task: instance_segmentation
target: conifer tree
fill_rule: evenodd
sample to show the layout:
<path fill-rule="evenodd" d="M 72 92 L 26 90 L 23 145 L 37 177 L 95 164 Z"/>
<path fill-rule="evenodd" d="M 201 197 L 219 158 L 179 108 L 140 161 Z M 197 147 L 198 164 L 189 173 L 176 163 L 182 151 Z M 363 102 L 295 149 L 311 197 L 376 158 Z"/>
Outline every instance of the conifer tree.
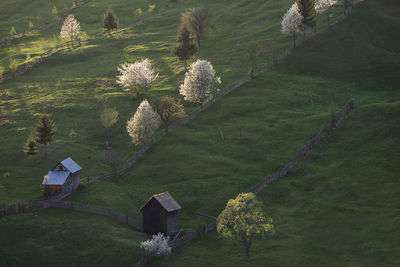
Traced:
<path fill-rule="evenodd" d="M 118 24 L 116 15 L 111 7 L 109 7 L 104 15 L 103 20 L 103 28 L 107 30 L 110 34 L 110 31 L 116 29 Z"/>
<path fill-rule="evenodd" d="M 302 14 L 303 19 L 302 24 L 307 27 L 314 28 L 316 25 L 316 17 L 315 4 L 315 0 L 296 0 L 301 16 Z"/>
<path fill-rule="evenodd" d="M 184 67 L 186 72 L 187 70 L 187 60 L 191 57 L 197 52 L 198 48 L 196 44 L 193 39 L 193 38 L 190 37 L 190 32 L 187 26 L 187 25 L 182 23 L 179 27 L 177 37 L 177 42 L 173 48 L 173 53 L 182 61 L 184 61 Z"/>
<path fill-rule="evenodd" d="M 36 133 L 37 133 L 36 137 L 36 141 L 40 144 L 47 146 L 49 144 L 53 141 L 53 136 L 55 133 L 55 127 L 54 123 L 51 118 L 50 115 L 45 114 L 40 117 L 36 126 Z"/>
<path fill-rule="evenodd" d="M 27 140 L 23 147 L 23 151 L 26 155 L 31 156 L 32 162 L 32 166 L 34 165 L 34 161 L 33 156 L 37 154 L 39 151 L 39 149 L 36 141 L 34 137 L 34 136 L 31 135 Z"/>

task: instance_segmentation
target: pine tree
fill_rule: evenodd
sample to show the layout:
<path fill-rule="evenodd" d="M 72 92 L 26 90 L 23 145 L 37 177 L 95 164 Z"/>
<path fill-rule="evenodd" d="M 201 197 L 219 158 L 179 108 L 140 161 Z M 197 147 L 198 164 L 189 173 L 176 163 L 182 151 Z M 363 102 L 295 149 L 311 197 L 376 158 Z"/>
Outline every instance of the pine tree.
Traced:
<path fill-rule="evenodd" d="M 109 32 L 112 30 L 117 28 L 117 18 L 112 8 L 110 7 L 109 7 L 104 15 L 103 20 L 103 28 L 107 30 Z"/>
<path fill-rule="evenodd" d="M 34 161 L 33 156 L 37 154 L 39 151 L 39 149 L 36 141 L 34 137 L 35 136 L 30 136 L 27 140 L 23 147 L 23 151 L 26 155 L 31 156 L 32 162 L 32 166 L 34 165 Z"/>
<path fill-rule="evenodd" d="M 315 4 L 315 0 L 296 0 L 301 16 L 302 14 L 303 19 L 302 24 L 303 22 L 303 25 L 308 27 L 313 28 L 316 26 L 316 17 Z"/>
<path fill-rule="evenodd" d="M 193 39 L 193 38 L 190 37 L 190 32 L 186 24 L 181 24 L 178 30 L 177 38 L 177 42 L 175 46 L 173 48 L 173 52 L 180 60 L 184 61 L 185 72 L 186 70 L 187 72 L 187 60 L 191 57 L 197 52 L 198 48 L 196 44 Z"/>
<path fill-rule="evenodd" d="M 36 136 L 36 140 L 39 144 L 46 145 L 50 144 L 53 140 L 53 136 L 55 133 L 55 127 L 54 123 L 51 119 L 50 115 L 45 114 L 47 115 L 42 115 L 39 119 L 36 127 L 36 131 L 37 135 Z"/>

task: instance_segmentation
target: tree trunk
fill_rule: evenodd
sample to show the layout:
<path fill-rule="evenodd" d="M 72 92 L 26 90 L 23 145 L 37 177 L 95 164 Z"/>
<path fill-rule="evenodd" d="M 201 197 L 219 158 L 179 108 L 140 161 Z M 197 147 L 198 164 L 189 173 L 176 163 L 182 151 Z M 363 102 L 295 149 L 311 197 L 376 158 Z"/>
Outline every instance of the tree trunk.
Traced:
<path fill-rule="evenodd" d="M 303 25 L 303 40 L 307 39 L 306 38 L 306 27 L 307 26 Z"/>
<path fill-rule="evenodd" d="M 187 66 L 187 59 L 184 59 L 184 67 L 186 73 L 188 71 Z"/>
<path fill-rule="evenodd" d="M 330 26 L 330 18 L 329 13 L 328 11 L 326 15 L 327 15 L 328 26 Z"/>
<path fill-rule="evenodd" d="M 202 38 L 198 35 L 196 35 L 197 42 L 198 44 L 199 49 L 200 47 L 200 38 Z"/>
<path fill-rule="evenodd" d="M 168 134 L 168 125 L 169 124 L 165 123 L 165 132 L 167 136 Z"/>
<path fill-rule="evenodd" d="M 249 256 L 249 252 L 251 244 L 250 243 L 246 243 L 248 244 L 245 244 L 245 250 L 246 256 Z"/>
<path fill-rule="evenodd" d="M 296 34 L 297 33 L 293 32 L 293 47 L 296 47 Z"/>

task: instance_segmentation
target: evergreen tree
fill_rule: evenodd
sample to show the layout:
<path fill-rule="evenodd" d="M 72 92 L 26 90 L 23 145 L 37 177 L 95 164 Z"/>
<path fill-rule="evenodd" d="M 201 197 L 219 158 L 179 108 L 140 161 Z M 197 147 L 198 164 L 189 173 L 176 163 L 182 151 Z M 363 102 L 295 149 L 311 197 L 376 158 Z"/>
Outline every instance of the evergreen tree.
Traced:
<path fill-rule="evenodd" d="M 117 28 L 117 18 L 112 8 L 110 7 L 109 7 L 104 15 L 103 20 L 103 28 L 107 30 L 109 32 L 112 30 Z"/>
<path fill-rule="evenodd" d="M 31 156 L 32 156 L 36 155 L 39 151 L 39 149 L 36 141 L 34 137 L 34 136 L 31 135 L 27 140 L 23 147 L 23 151 L 26 155 Z M 32 166 L 34 165 L 34 161 L 33 157 L 31 157 L 32 161 Z"/>
<path fill-rule="evenodd" d="M 196 44 L 193 39 L 193 38 L 190 37 L 190 32 L 186 24 L 181 24 L 179 27 L 177 37 L 177 42 L 175 46 L 173 48 L 173 52 L 180 60 L 184 61 L 185 72 L 186 70 L 187 72 L 187 60 L 191 57 L 197 52 L 198 48 Z"/>
<path fill-rule="evenodd" d="M 315 0 L 296 0 L 301 16 L 302 14 L 303 19 L 302 24 L 303 22 L 303 25 L 308 27 L 313 28 L 316 26 L 316 17 L 315 4 Z"/>
<path fill-rule="evenodd" d="M 39 119 L 36 127 L 36 131 L 37 135 L 36 136 L 36 140 L 39 144 L 46 145 L 50 144 L 53 140 L 53 136 L 55 132 L 55 127 L 54 123 L 51 119 L 50 115 L 44 114 L 46 115 L 42 115 Z"/>

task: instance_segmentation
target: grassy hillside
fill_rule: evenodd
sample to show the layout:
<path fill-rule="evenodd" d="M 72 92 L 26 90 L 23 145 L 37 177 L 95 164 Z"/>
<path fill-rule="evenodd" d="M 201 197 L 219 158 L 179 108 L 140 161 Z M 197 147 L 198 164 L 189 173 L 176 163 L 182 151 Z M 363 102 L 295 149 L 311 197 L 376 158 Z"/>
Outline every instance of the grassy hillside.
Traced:
<path fill-rule="evenodd" d="M 131 229 L 104 217 L 65 210 L 50 209 L 45 211 L 7 216 L 0 218 L 0 234 L 2 242 L 0 242 L 0 266 L 39 266 L 43 265 L 60 266 L 129 266 L 136 261 L 139 256 L 140 250 L 139 245 L 141 241 L 146 239 L 146 235 Z"/>
<path fill-rule="evenodd" d="M 359 36 L 357 29 L 368 20 L 376 7 L 376 2 L 371 1 L 359 6 L 347 21 L 330 29 L 325 33 L 308 42 L 283 61 L 279 67 L 261 75 L 218 101 L 209 109 L 193 121 L 164 138 L 152 148 L 140 162 L 131 168 L 127 175 L 116 180 L 102 183 L 95 183 L 70 197 L 75 201 L 88 201 L 118 209 L 125 213 L 139 217 L 139 208 L 151 194 L 168 190 L 184 208 L 181 221 L 184 226 L 190 226 L 196 209 L 217 216 L 228 199 L 256 182 L 265 175 L 273 172 L 286 164 L 305 142 L 315 135 L 330 118 L 330 109 L 336 109 L 352 98 L 361 103 L 381 101 L 397 94 L 400 80 L 397 74 L 400 66 L 396 56 L 389 57 L 388 47 L 376 47 L 368 34 L 361 31 Z M 384 63 L 374 64 L 376 56 L 393 67 L 386 73 L 387 79 L 384 84 L 379 73 Z M 376 30 L 375 34 L 386 40 L 385 44 L 390 47 L 400 42 L 396 39 L 390 39 L 392 31 L 384 32 Z M 350 61 L 348 52 L 358 44 L 365 49 L 358 49 L 359 54 Z M 337 99 L 334 98 L 334 88 L 348 86 L 347 91 L 343 88 L 337 90 Z M 224 129 L 225 140 L 221 142 L 219 130 Z M 376 20 L 381 19 L 383 25 L 388 21 L 376 14 Z M 309 95 L 313 95 L 314 107 L 309 102 Z M 335 60 L 336 68 L 332 68 L 332 60 Z M 240 126 L 245 129 L 240 137 Z M 358 69 L 366 64 L 367 67 L 361 70 Z M 375 53 L 375 57 L 370 57 L 370 53 Z M 296 107 L 292 102 L 298 100 Z"/>
<path fill-rule="evenodd" d="M 49 148 L 50 158 L 58 160 L 71 156 L 84 167 L 83 175 L 93 175 L 108 168 L 103 163 L 102 155 L 105 150 L 104 131 L 98 118 L 99 114 L 105 105 L 118 107 L 121 119 L 113 130 L 113 146 L 133 154 L 134 150 L 125 129 L 126 120 L 133 115 L 141 99 L 132 101 L 130 92 L 123 92 L 115 82 L 116 67 L 124 61 L 132 61 L 148 56 L 153 62 L 160 73 L 159 80 L 143 98 L 151 98 L 158 95 L 167 94 L 178 97 L 178 88 L 183 79 L 183 65 L 170 53 L 170 47 L 174 43 L 180 13 L 188 7 L 198 6 L 198 1 L 185 1 L 171 6 L 162 13 L 147 19 L 127 32 L 116 36 L 99 39 L 72 51 L 52 55 L 48 60 L 25 75 L 17 77 L 0 85 L 2 96 L 0 100 L 1 136 L 1 145 L 10 153 L 1 155 L 0 171 L 3 175 L 9 173 L 11 178 L 7 180 L 0 180 L 0 184 L 6 184 L 6 190 L 0 192 L 0 199 L 30 199 L 39 197 L 37 186 L 48 168 L 55 162 L 39 156 L 36 166 L 29 167 L 30 160 L 21 152 L 21 147 L 28 136 L 39 114 L 47 112 L 53 114 L 57 127 L 54 144 Z M 279 30 L 280 17 L 289 3 L 284 1 L 278 4 L 261 1 L 244 4 L 240 1 L 228 4 L 224 2 L 207 1 L 203 3 L 214 11 L 216 28 L 204 39 L 198 56 L 212 61 L 223 81 L 222 87 L 229 84 L 246 74 L 246 66 L 242 64 L 244 56 L 244 49 L 249 39 L 255 38 L 265 46 L 260 62 L 271 59 L 291 43 L 290 37 L 282 35 Z M 0 58 L 5 60 L 3 65 L 8 65 L 8 60 L 19 56 L 22 61 L 29 50 L 33 57 L 37 56 L 30 48 L 37 49 L 37 53 L 45 51 L 39 44 L 48 45 L 59 32 L 59 25 L 36 36 L 18 41 L 15 45 L 0 48 Z M 91 33 L 101 30 L 99 20 L 109 2 L 91 2 L 76 10 L 75 14 L 81 22 L 82 29 Z M 135 17 L 121 11 L 125 2 L 120 1 L 113 6 L 121 22 L 131 21 Z M 79 134 L 75 140 L 68 135 L 72 128 Z M 145 0 L 136 6 L 146 9 Z M 163 1 L 155 3 L 160 9 L 165 5 Z M 249 17 L 236 18 L 249 12 Z M 189 111 L 193 105 L 185 103 Z M 244 34 L 237 34 L 240 29 Z M 23 186 L 22 192 L 17 191 Z"/>
<path fill-rule="evenodd" d="M 216 216 L 222 210 L 227 200 L 268 174 L 285 165 L 296 152 L 330 119 L 331 111 L 337 110 L 351 98 L 362 104 L 374 103 L 398 95 L 400 62 L 399 39 L 400 22 L 396 14 L 400 8 L 395 0 L 387 0 L 383 6 L 376 0 L 368 0 L 357 7 L 349 18 L 299 47 L 277 67 L 261 75 L 218 101 L 196 119 L 173 132 L 150 149 L 143 158 L 124 175 L 115 180 L 83 185 L 69 200 L 106 206 L 132 216 L 139 217 L 139 207 L 154 193 L 169 191 L 183 208 L 180 217 L 181 228 L 194 227 L 201 223 L 194 215 L 197 210 Z M 40 198 L 39 186 L 43 176 L 55 161 L 70 156 L 85 168 L 82 176 L 95 174 L 106 169 L 102 160 L 104 149 L 104 132 L 97 117 L 105 105 L 117 106 L 122 117 L 113 130 L 113 146 L 133 154 L 134 150 L 124 129 L 126 121 L 134 112 L 141 99 L 132 101 L 129 93 L 122 92 L 115 82 L 116 66 L 125 60 L 133 61 L 142 57 L 150 57 L 160 71 L 160 80 L 143 98 L 166 94 L 177 96 L 179 83 L 183 80 L 183 67 L 168 50 L 174 40 L 180 12 L 187 7 L 197 5 L 198 1 L 184 1 L 142 22 L 127 33 L 94 41 L 78 50 L 56 54 L 27 74 L 1 84 L 0 115 L 1 120 L 0 145 L 7 153 L 0 153 L 0 185 L 5 187 L 0 192 L 0 200 L 29 199 Z M 246 74 L 243 51 L 249 39 L 256 39 L 265 46 L 260 62 L 273 58 L 291 43 L 291 39 L 279 32 L 280 17 L 291 1 L 204 1 L 214 12 L 217 29 L 204 39 L 199 57 L 210 59 L 222 77 L 224 86 Z M 204 240 L 175 251 L 177 257 L 173 257 L 164 264 L 176 265 L 186 261 L 191 264 L 197 258 L 212 266 L 222 258 L 228 265 L 244 261 L 240 254 L 233 256 L 230 249 L 241 251 L 239 246 L 218 240 L 214 232 Z M 21 147 L 30 132 L 38 114 L 49 111 L 55 119 L 57 126 L 56 141 L 50 147 L 47 159 L 40 155 L 35 166 L 31 168 L 29 159 L 21 152 Z M 253 248 L 255 263 L 265 263 L 264 250 L 275 248 L 275 265 L 301 263 L 309 253 L 306 245 L 303 252 L 292 248 L 303 249 L 287 234 L 300 235 L 292 230 L 283 233 L 279 228 L 274 246 L 269 243 L 261 243 Z M 275 220 L 277 227 L 296 227 L 316 223 L 304 214 L 295 214 L 298 224 L 289 221 L 282 212 L 297 204 L 292 205 L 280 211 L 267 206 L 267 211 Z M 95 31 L 99 29 L 98 19 L 91 21 L 81 22 L 82 26 Z M 322 225 L 309 242 L 309 250 L 324 231 Z M 381 113 L 390 121 L 388 134 L 398 130 L 389 114 Z M 102 14 L 106 3 L 91 6 L 98 14 Z M 314 248 L 316 254 L 310 258 L 322 260 L 323 252 Z M 78 132 L 78 138 L 70 138 L 68 134 L 71 128 Z M 49 30 L 42 41 L 50 40 L 52 34 Z M 387 263 L 391 264 L 394 253 L 389 252 Z M 63 219 L 63 214 L 54 214 L 54 219 Z M 220 138 L 220 128 L 224 134 L 224 142 Z M 188 111 L 195 106 L 185 103 Z M 215 256 L 210 254 L 210 248 L 214 248 Z M 333 12 L 342 11 L 340 5 Z M 392 225 L 388 218 L 386 226 Z M 282 198 L 290 192 L 284 191 Z M 285 237 L 280 239 L 279 232 Z"/>
<path fill-rule="evenodd" d="M 195 241 L 189 245 L 175 250 L 173 255 L 168 260 L 160 262 L 155 266 L 313 266 L 399 266 L 400 242 L 397 237 L 399 233 L 400 183 L 397 173 L 397 164 L 400 159 L 398 144 L 400 140 L 400 103 L 367 105 L 355 111 L 339 130 L 318 148 L 297 168 L 287 176 L 274 182 L 256 197 L 265 204 L 264 212 L 273 219 L 276 229 L 274 237 L 253 244 L 250 257 L 246 258 L 243 247 L 239 244 L 219 239 L 216 232 L 199 241 Z"/>

